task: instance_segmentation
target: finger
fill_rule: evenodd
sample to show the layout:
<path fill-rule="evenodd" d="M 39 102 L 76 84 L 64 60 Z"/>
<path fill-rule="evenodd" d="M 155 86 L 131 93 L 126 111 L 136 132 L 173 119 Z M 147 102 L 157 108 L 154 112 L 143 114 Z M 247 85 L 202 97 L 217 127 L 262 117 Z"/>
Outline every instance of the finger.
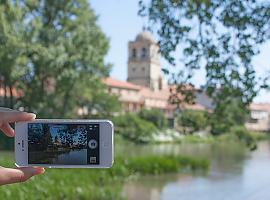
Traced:
<path fill-rule="evenodd" d="M 22 121 L 30 121 L 34 119 L 35 119 L 36 115 L 32 113 L 29 113 L 16 111 L 14 112 L 0 112 L 0 124 L 3 123 L 8 123 Z"/>
<path fill-rule="evenodd" d="M 24 182 L 30 178 L 35 175 L 42 174 L 45 172 L 44 168 L 25 167 L 23 168 L 12 169 L 8 168 L 0 168 L 0 185 L 10 184 L 15 183 Z"/>
<path fill-rule="evenodd" d="M 14 129 L 11 127 L 9 123 L 4 123 L 4 125 L 3 123 L 1 127 L 0 125 L 0 130 L 2 130 L 4 134 L 8 136 L 9 137 L 14 137 L 15 135 Z"/>

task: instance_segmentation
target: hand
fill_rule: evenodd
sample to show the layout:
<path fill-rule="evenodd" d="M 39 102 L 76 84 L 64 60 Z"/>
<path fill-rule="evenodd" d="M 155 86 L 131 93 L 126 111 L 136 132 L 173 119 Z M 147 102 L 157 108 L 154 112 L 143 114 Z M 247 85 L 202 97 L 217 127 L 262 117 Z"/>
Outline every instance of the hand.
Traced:
<path fill-rule="evenodd" d="M 33 176 L 36 175 L 44 173 L 44 168 L 28 167 L 16 168 L 10 169 L 12 168 L 5 168 L 0 166 L 0 185 L 10 184 L 12 183 L 23 182 L 27 180 Z M 21 121 L 30 121 L 34 119 L 35 119 L 36 115 L 31 113 L 21 112 L 5 108 L 0 107 L 0 129 L 3 133 L 9 137 L 14 137 L 15 133 L 13 129 L 10 125 L 9 123 L 11 123 Z"/>

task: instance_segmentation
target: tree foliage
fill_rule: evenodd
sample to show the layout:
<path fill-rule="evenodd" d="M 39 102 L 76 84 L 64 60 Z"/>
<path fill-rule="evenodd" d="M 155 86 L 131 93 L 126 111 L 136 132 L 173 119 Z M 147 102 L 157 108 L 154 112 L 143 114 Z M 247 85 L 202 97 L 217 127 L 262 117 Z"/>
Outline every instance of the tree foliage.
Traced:
<path fill-rule="evenodd" d="M 139 113 L 139 117 L 154 124 L 157 128 L 162 129 L 167 127 L 168 123 L 168 122 L 164 114 L 161 110 L 157 109 L 142 109 Z"/>
<path fill-rule="evenodd" d="M 21 24 L 17 23 L 22 20 L 22 11 L 19 7 L 14 5 L 10 5 L 10 3 L 6 2 L 1 2 L 0 7 L 0 68 L 0 87 L 4 89 L 4 97 L 3 106 L 8 107 L 13 107 L 15 102 L 13 96 L 14 96 L 12 88 L 15 85 L 18 78 L 24 74 L 26 68 L 25 65 L 25 57 L 22 55 L 24 46 L 23 41 L 23 36 L 20 32 L 21 28 Z"/>
<path fill-rule="evenodd" d="M 267 76 L 263 77 L 257 77 L 251 62 L 253 56 L 259 54 L 259 45 L 270 39 L 270 1 L 241 0 L 227 0 L 223 1 L 213 0 L 205 0 L 201 1 L 193 0 L 189 1 L 181 0 L 158 0 L 144 1 L 142 0 L 138 2 L 140 6 L 139 15 L 147 17 L 149 21 L 149 29 L 156 32 L 159 37 L 160 50 L 162 54 L 169 63 L 173 65 L 180 63 L 184 64 L 184 69 L 180 69 L 177 73 L 173 70 L 172 75 L 175 83 L 191 82 L 191 78 L 197 69 L 204 68 L 206 72 L 206 82 L 204 87 L 217 106 L 214 112 L 217 115 L 226 110 L 231 103 L 237 101 L 240 108 L 246 110 L 260 89 L 266 87 Z M 180 59 L 178 62 L 176 55 L 180 55 Z"/>
<path fill-rule="evenodd" d="M 200 130 L 204 130 L 207 127 L 208 123 L 207 117 L 205 112 L 199 111 L 189 110 L 185 110 L 181 112 L 178 118 L 178 124 L 182 127 L 184 132 L 187 133 L 192 133 Z"/>
<path fill-rule="evenodd" d="M 5 81 L 12 84 L 18 88 L 23 92 L 23 96 L 15 106 L 18 107 L 22 106 L 27 110 L 38 113 L 40 117 L 70 117 L 76 115 L 76 110 L 79 105 L 98 104 L 98 96 L 102 96 L 104 92 L 104 87 L 101 83 L 101 78 L 108 75 L 111 65 L 105 64 L 104 59 L 109 47 L 108 40 L 96 23 L 97 19 L 87 0 L 31 1 L 32 0 L 22 1 L 5 1 L 0 4 L 1 16 L 0 26 L 4 28 L 0 30 L 1 49 L 0 58 L 0 72 Z"/>
<path fill-rule="evenodd" d="M 230 103 L 226 102 L 217 104 L 215 110 L 215 112 L 210 115 L 209 116 L 209 122 L 211 126 L 211 131 L 213 135 L 218 135 L 230 131 L 231 127 L 241 125 L 242 127 L 247 120 L 248 120 L 248 116 L 249 112 L 245 107 L 240 107 L 244 105 L 243 104 L 236 100 L 230 102 Z"/>
<path fill-rule="evenodd" d="M 80 101 L 80 105 L 82 106 L 86 105 L 88 111 L 90 111 L 83 117 L 86 118 L 94 117 L 97 118 L 106 118 L 111 117 L 117 112 L 119 112 L 120 108 L 120 106 L 119 97 L 113 94 L 109 94 L 106 89 L 104 85 L 100 85 L 99 89 L 95 89 L 98 91 L 95 95 L 90 96 L 85 93 L 85 98 L 84 98 Z"/>
<path fill-rule="evenodd" d="M 243 126 L 234 126 L 230 128 L 230 132 L 237 137 L 240 141 L 244 142 L 251 151 L 256 150 L 257 148 L 256 140 L 247 129 Z"/>
<path fill-rule="evenodd" d="M 153 134 L 157 131 L 157 129 L 154 124 L 148 121 L 142 119 L 135 114 L 131 113 L 127 113 L 116 117 L 114 120 L 115 125 L 116 129 L 116 133 L 118 133 L 124 137 L 124 138 L 137 143 L 146 143 L 151 141 L 152 139 Z"/>

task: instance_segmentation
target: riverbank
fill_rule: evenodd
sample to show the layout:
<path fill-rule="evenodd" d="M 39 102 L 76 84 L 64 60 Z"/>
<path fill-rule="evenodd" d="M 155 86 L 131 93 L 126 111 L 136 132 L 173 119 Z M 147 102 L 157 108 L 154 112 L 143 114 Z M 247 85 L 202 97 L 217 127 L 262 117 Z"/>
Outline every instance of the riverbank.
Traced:
<path fill-rule="evenodd" d="M 157 132 L 153 137 L 153 139 L 151 143 L 157 144 L 170 143 L 207 143 L 209 144 L 222 141 L 222 142 L 231 141 L 243 143 L 245 143 L 249 149 L 256 149 L 256 142 L 264 140 L 269 140 L 270 138 L 270 134 L 265 132 L 261 132 L 249 131 L 244 128 L 240 126 L 238 128 L 237 126 L 232 128 L 231 132 L 215 136 L 210 134 L 209 132 L 205 131 L 196 132 L 192 134 L 182 134 L 172 129 L 169 129 Z"/>
<path fill-rule="evenodd" d="M 197 200 L 198 198 L 202 200 L 216 199 L 231 200 L 246 199 L 244 200 L 264 199 L 268 199 L 270 193 L 268 187 L 270 176 L 269 170 L 270 166 L 270 140 L 257 142 L 258 148 L 254 151 L 250 151 L 242 144 L 230 142 L 209 144 L 205 143 L 195 144 L 172 144 L 152 145 L 151 148 L 143 149 L 153 152 L 162 152 L 167 153 L 174 152 L 177 154 L 195 155 L 208 158 L 211 164 L 207 174 L 200 174 L 187 172 L 183 173 L 165 174 L 157 176 L 144 176 L 138 179 L 125 183 L 124 188 L 124 194 L 128 200 L 147 200 L 151 199 L 174 200 L 179 200 L 179 198 L 187 200 Z"/>
<path fill-rule="evenodd" d="M 122 189 L 124 182 L 132 178 L 153 174 L 163 174 L 177 172 L 185 170 L 196 171 L 207 171 L 209 163 L 206 159 L 202 159 L 194 156 L 168 155 L 149 155 L 146 153 L 145 155 L 126 157 L 124 151 L 122 154 L 116 156 L 114 166 L 110 169 L 46 169 L 46 173 L 37 177 L 34 177 L 25 183 L 0 187 L 0 199 L 9 199 L 32 200 L 39 199 L 53 200 L 68 199 L 72 200 L 74 199 L 101 200 L 122 199 Z M 14 167 L 13 153 L 9 152 L 2 152 L 1 155 L 0 162 L 2 166 Z"/>

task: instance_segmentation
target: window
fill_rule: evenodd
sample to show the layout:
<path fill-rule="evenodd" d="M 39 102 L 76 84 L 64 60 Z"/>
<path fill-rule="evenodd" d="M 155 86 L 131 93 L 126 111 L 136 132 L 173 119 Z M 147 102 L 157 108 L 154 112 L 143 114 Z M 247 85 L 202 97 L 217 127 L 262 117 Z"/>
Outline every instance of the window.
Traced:
<path fill-rule="evenodd" d="M 146 57 L 147 53 L 147 52 L 146 48 L 142 48 L 142 52 L 141 57 L 144 58 Z"/>
<path fill-rule="evenodd" d="M 251 123 L 255 124 L 258 123 L 258 119 L 256 119 L 250 118 L 248 122 Z"/>
<path fill-rule="evenodd" d="M 132 50 L 132 57 L 135 58 L 137 57 L 137 52 L 135 48 L 133 49 Z"/>

